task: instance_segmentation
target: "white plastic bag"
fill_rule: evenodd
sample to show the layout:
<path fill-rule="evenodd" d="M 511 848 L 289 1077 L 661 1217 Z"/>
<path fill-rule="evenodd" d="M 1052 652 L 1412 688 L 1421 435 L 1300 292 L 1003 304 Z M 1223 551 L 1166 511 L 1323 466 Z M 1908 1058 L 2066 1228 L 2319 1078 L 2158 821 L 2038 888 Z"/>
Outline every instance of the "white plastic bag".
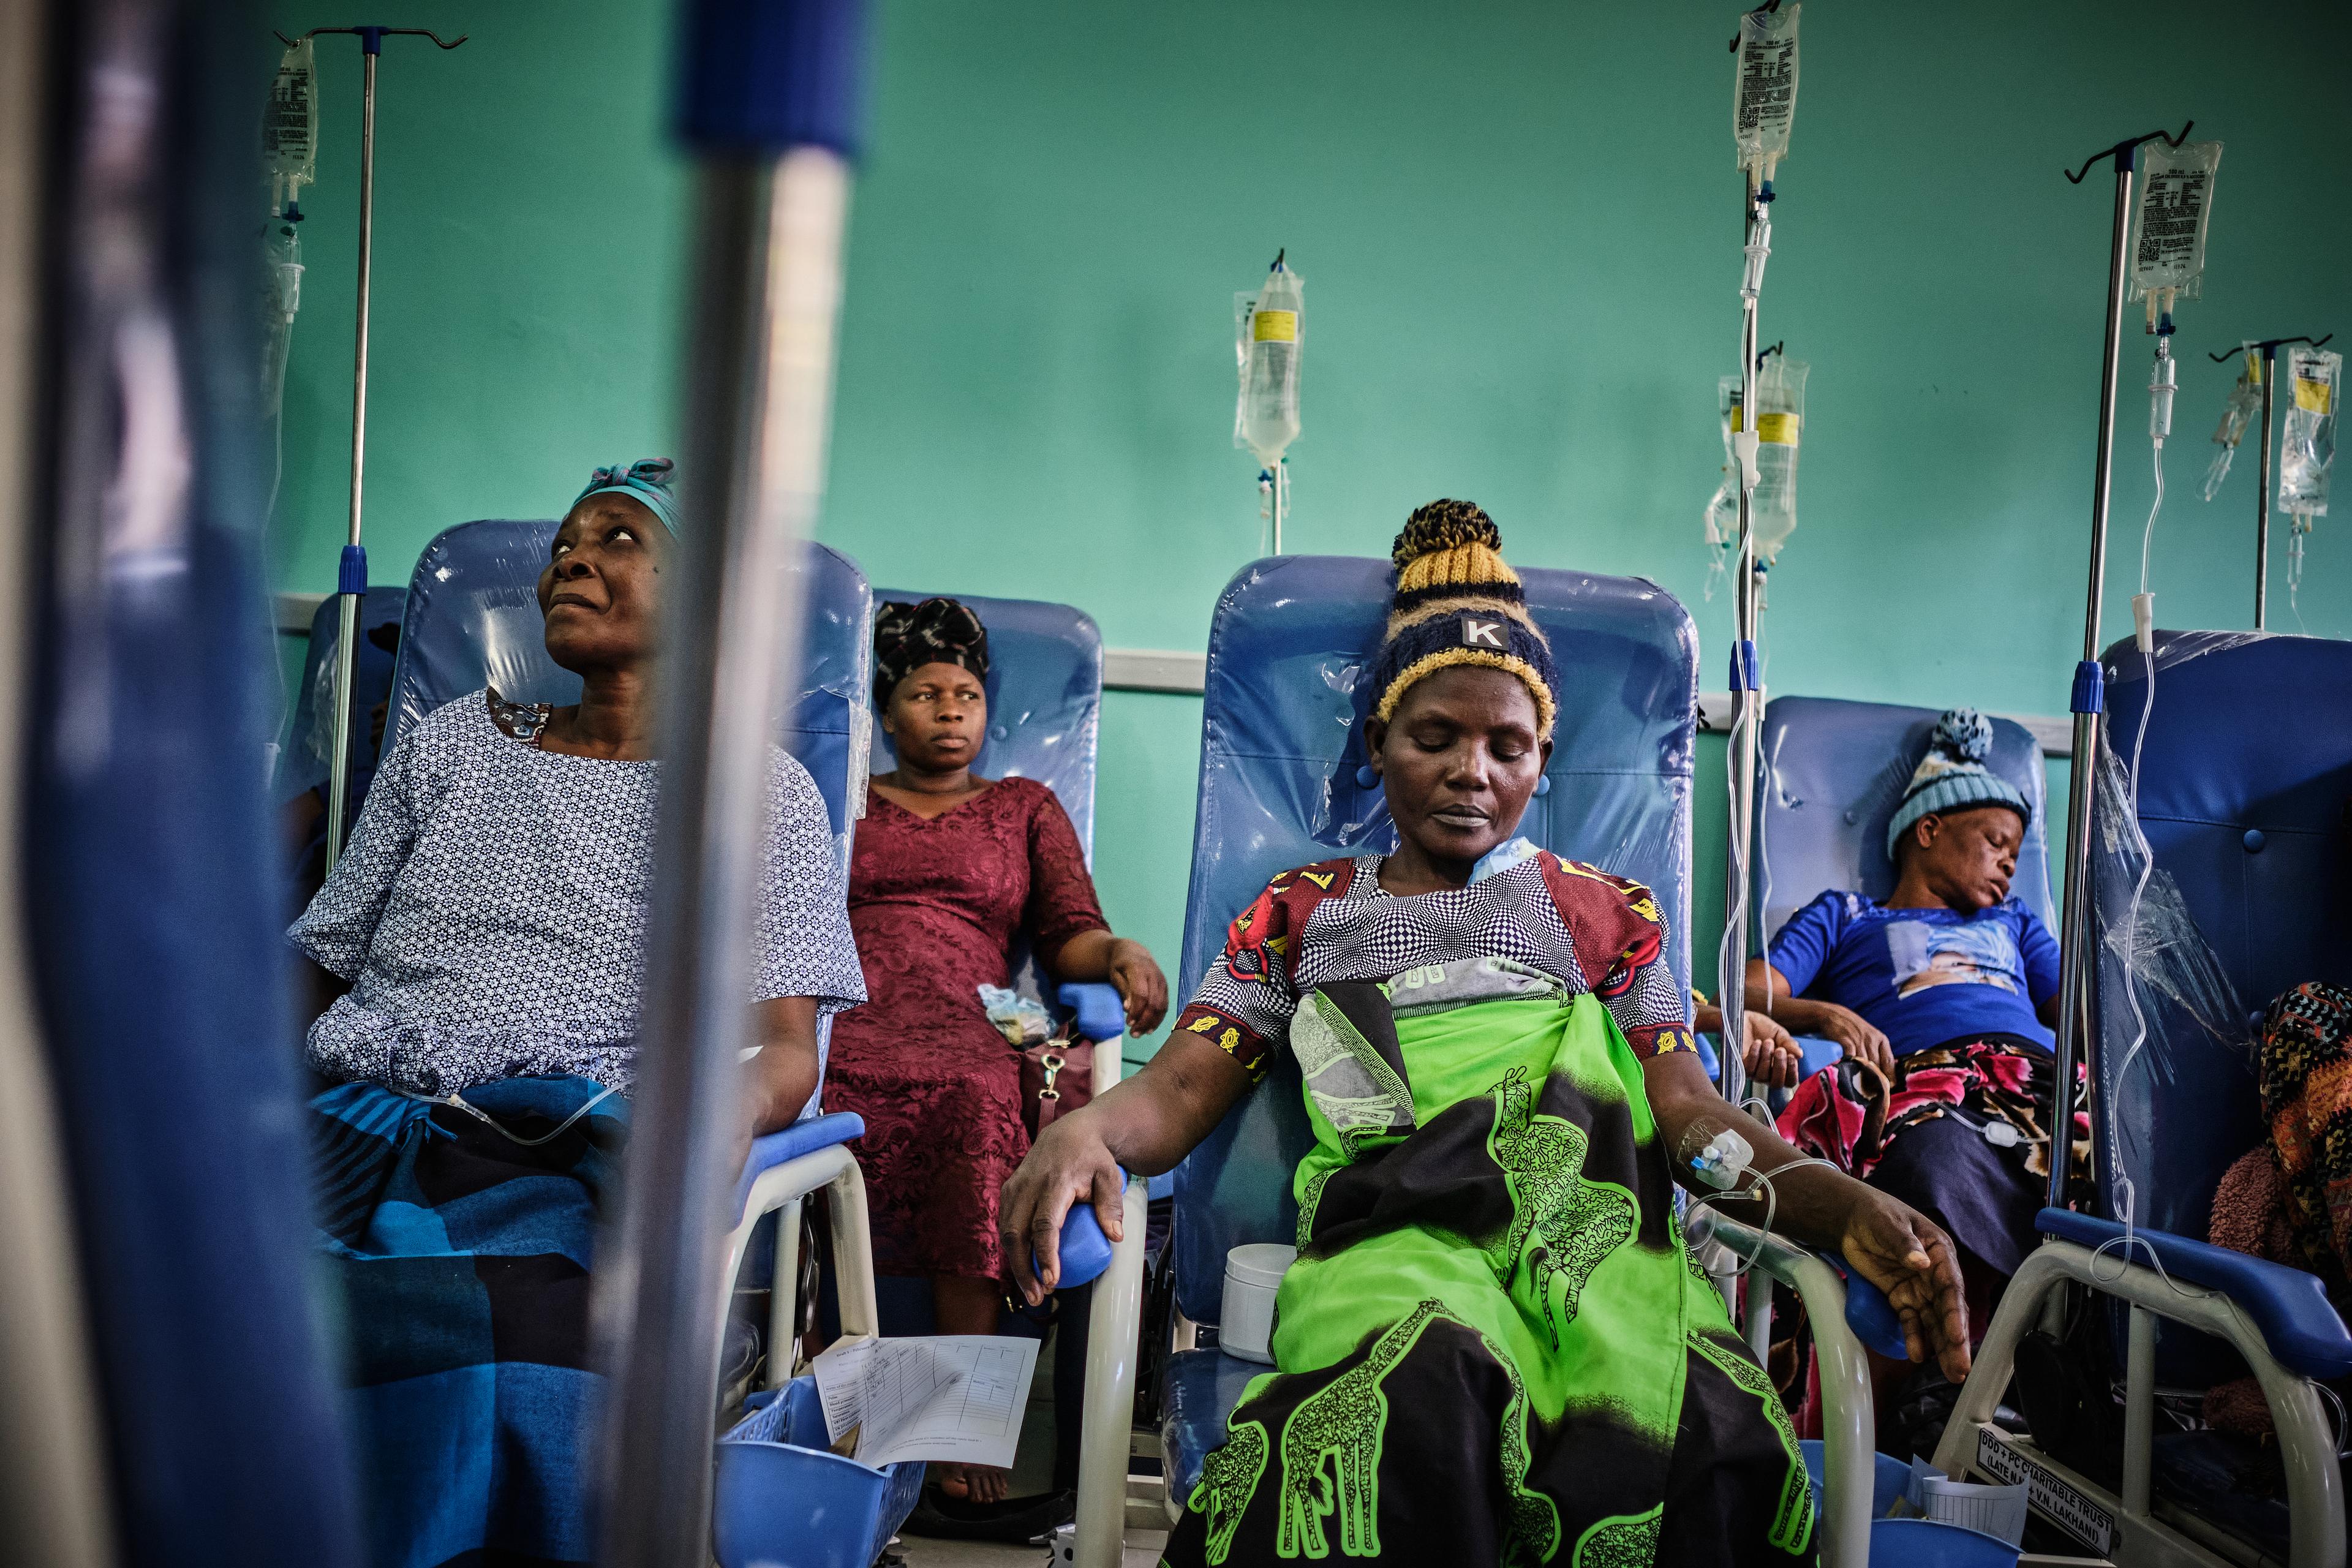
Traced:
<path fill-rule="evenodd" d="M 1790 3 L 1771 12 L 1748 12 L 1740 17 L 1735 84 L 1735 130 L 1738 166 L 1754 174 L 1759 183 L 1771 181 L 1777 162 L 1786 155 L 1790 142 L 1799 72 L 1798 35 L 1800 4 Z"/>

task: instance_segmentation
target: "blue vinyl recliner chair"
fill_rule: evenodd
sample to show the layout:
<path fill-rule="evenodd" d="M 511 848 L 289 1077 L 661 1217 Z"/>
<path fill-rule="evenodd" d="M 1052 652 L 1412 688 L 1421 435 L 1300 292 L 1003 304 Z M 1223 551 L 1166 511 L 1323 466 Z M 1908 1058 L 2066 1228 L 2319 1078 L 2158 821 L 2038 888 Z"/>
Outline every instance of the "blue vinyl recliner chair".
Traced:
<path fill-rule="evenodd" d="M 1939 716 L 1937 710 L 1789 695 L 1769 702 L 1759 737 L 1764 786 L 1759 793 L 1757 868 L 1751 901 L 1757 952 L 1796 911 L 1825 889 L 1853 890 L 1884 899 L 1894 889 L 1895 868 L 1885 849 L 1887 826 Z M 2015 721 L 1995 718 L 1989 766 L 2021 790 L 2032 809 L 2011 889 L 2055 931 L 2048 862 L 2044 767 L 2038 742 Z M 1832 1041 L 1801 1037 L 1808 1073 L 1832 1064 L 1843 1054 Z"/>
<path fill-rule="evenodd" d="M 2107 650 L 2106 757 L 2093 824 L 2095 963 L 2091 1051 L 2099 1215 L 2043 1210 L 2044 1244 L 2021 1268 L 1998 1310 L 1936 1458 L 1940 1468 L 2029 1482 L 2037 1511 L 2123 1567 L 2274 1561 L 2297 1568 L 2340 1568 L 2346 1558 L 2345 1494 L 2336 1430 L 2316 1384 L 2352 1375 L 2352 1340 L 2315 1276 L 2204 1244 L 2213 1194 L 2226 1166 L 2264 1139 L 2252 1055 L 2253 1011 L 2302 981 L 2352 982 L 2352 642 L 2193 631 L 2158 634 L 2152 711 L 2147 658 L 2127 641 Z M 2114 1300 L 2126 1388 L 2119 1494 L 1990 1423 L 2021 1339 L 2050 1317 L 2056 1293 L 2087 1289 Z M 2252 1368 L 2276 1427 L 2287 1501 L 2267 1500 L 2206 1463 L 2221 1435 L 2193 1430 L 2158 1436 L 2158 1398 L 2198 1390 Z M 2140 862 L 2119 781 L 2146 712 L 2137 822 L 2155 865 L 2137 927 L 2147 1046 L 2125 1071 L 2137 1026 L 2126 994 L 2120 941 Z M 2126 1184 L 2132 1198 L 2133 1238 L 2126 1240 Z"/>
<path fill-rule="evenodd" d="M 387 752 L 407 725 L 487 681 L 514 701 L 575 701 L 580 679 L 548 658 L 534 587 L 558 522 L 551 521 L 478 521 L 446 529 L 425 545 L 412 576 L 384 742 Z M 868 772 L 872 595 L 863 574 L 845 555 L 810 543 L 797 570 L 807 584 L 798 688 L 783 716 L 778 740 L 806 767 L 825 802 L 845 874 Z M 877 1321 L 864 1188 L 856 1162 L 844 1145 L 865 1130 L 856 1115 L 817 1115 L 814 1101 L 798 1122 L 755 1140 L 737 1189 L 738 1223 L 730 1242 L 726 1278 L 732 1280 L 759 1224 L 770 1214 L 784 1211 L 778 1258 L 779 1282 L 789 1279 L 798 1238 L 797 1205 L 811 1193 L 828 1187 L 845 1331 L 873 1333 Z M 789 1289 L 772 1292 L 771 1344 L 790 1344 L 793 1304 Z"/>
<path fill-rule="evenodd" d="M 1244 567 L 1221 595 L 1210 633 L 1196 836 L 1178 990 L 1187 991 L 1222 950 L 1226 925 L 1279 869 L 1346 852 L 1390 848 L 1395 842 L 1379 784 L 1365 773 L 1360 721 L 1390 599 L 1390 563 L 1354 557 L 1282 557 Z M 1523 570 L 1528 608 L 1551 641 L 1565 689 L 1546 790 L 1530 805 L 1518 831 L 1549 848 L 1644 881 L 1667 916 L 1670 963 L 1686 984 L 1690 961 L 1691 805 L 1697 670 L 1696 636 L 1685 610 L 1663 590 L 1640 580 Z M 1294 1062 L 1285 1054 L 1271 1077 L 1177 1168 L 1173 1245 L 1179 1348 L 1168 1366 L 1162 1446 L 1169 1511 L 1177 1516 L 1244 1384 L 1263 1367 L 1192 1346 L 1198 1331 L 1218 1323 L 1226 1255 L 1234 1246 L 1293 1239 L 1292 1172 L 1311 1142 Z M 1861 1348 L 1844 1326 L 1847 1290 L 1833 1266 L 1797 1248 L 1727 1226 L 1718 1233 L 1802 1293 L 1822 1330 L 1830 1494 L 1822 1539 L 1830 1568 L 1864 1568 L 1872 1487 L 1870 1392 Z M 1115 1396 L 1089 1410 L 1077 1520 L 1080 1568 L 1115 1565 L 1129 1433 L 1124 1405 Z M 1142 1199 L 1131 1183 L 1122 1255 L 1140 1252 Z"/>

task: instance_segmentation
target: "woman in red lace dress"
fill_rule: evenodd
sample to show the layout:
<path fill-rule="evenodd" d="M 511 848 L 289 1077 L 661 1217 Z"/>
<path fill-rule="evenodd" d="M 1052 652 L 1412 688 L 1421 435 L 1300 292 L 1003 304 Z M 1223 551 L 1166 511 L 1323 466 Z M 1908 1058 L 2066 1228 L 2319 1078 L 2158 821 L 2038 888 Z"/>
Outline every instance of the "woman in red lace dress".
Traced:
<path fill-rule="evenodd" d="M 931 1278 L 940 1333 L 991 1333 L 996 1328 L 1003 1268 L 996 1222 L 998 1190 L 1026 1152 L 1017 1051 L 986 1017 L 977 987 L 1010 985 L 1015 943 L 1024 937 L 1041 966 L 1057 981 L 1108 981 L 1120 991 L 1133 1032 L 1155 1029 L 1166 1011 L 1167 982 L 1146 948 L 1107 930 L 1074 827 L 1050 788 L 1026 778 L 985 779 L 971 771 L 986 731 L 986 630 L 969 608 L 950 599 L 882 605 L 877 616 L 876 701 L 900 763 L 873 780 L 853 859 L 848 902 L 870 1002 L 835 1018 L 825 1082 L 825 1108 L 861 1114 L 867 1132 L 854 1145 L 867 1185 L 877 1271 Z M 974 1501 L 1003 1497 L 1003 1471 L 969 1477 Z"/>

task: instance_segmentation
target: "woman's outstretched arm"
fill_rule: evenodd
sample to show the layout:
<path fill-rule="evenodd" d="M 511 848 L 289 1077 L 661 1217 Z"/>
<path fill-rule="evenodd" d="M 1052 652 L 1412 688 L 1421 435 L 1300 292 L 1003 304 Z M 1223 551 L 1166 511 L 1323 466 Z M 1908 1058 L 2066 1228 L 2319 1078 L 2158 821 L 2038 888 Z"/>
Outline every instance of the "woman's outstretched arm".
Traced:
<path fill-rule="evenodd" d="M 1694 1052 L 1668 1052 L 1651 1058 L 1644 1065 L 1646 1093 L 1671 1159 L 1688 1139 L 1701 1143 L 1726 1127 L 1751 1145 L 1753 1169 L 1774 1179 L 1773 1231 L 1810 1247 L 1834 1251 L 1885 1293 L 1903 1322 L 1907 1349 L 1915 1362 L 1935 1357 L 1954 1384 L 1965 1379 L 1969 1363 L 1967 1312 L 1956 1246 L 1942 1230 L 1916 1210 L 1843 1173 L 1816 1164 L 1775 1174 L 1807 1159 L 1768 1125 L 1726 1103 L 1706 1079 Z M 1766 1216 L 1761 1202 L 1732 1201 L 1711 1205 L 1745 1223 L 1761 1226 Z"/>
<path fill-rule="evenodd" d="M 1025 1300 L 1034 1306 L 1055 1289 L 1059 1279 L 1058 1241 L 1064 1217 L 1074 1202 L 1091 1201 L 1106 1236 L 1116 1243 L 1124 1230 L 1119 1169 L 1147 1177 L 1170 1170 L 1209 1133 L 1251 1088 L 1250 1075 L 1234 1058 L 1201 1036 L 1175 1033 L 1136 1077 L 1121 1080 L 1099 1099 L 1049 1125 L 1001 1192 L 999 1226 L 1004 1257 Z"/>

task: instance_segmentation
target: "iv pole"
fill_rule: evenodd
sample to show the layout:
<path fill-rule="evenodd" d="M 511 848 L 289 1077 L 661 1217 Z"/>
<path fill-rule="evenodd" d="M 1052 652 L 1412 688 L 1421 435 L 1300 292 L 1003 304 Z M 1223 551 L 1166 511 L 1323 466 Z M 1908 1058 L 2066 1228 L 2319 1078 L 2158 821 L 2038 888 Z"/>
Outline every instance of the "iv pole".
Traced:
<path fill-rule="evenodd" d="M 2189 121 L 2176 137 L 2159 131 L 2126 140 L 2094 156 L 2065 177 L 2078 185 L 2100 159 L 2112 157 L 2116 180 L 2083 655 L 2076 668 L 2071 701 L 2073 723 L 2056 1055 L 2051 1112 L 2050 1206 L 2065 1207 L 2071 1162 L 2072 1092 L 2087 996 L 2084 984 L 2091 819 L 2100 743 L 2099 719 L 2104 710 L 2104 676 L 2097 658 L 2111 485 L 2112 444 L 2122 323 L 2130 267 L 2128 239 L 2137 147 L 2156 139 L 2178 148 L 2194 124 Z"/>
<path fill-rule="evenodd" d="M 2315 340 L 2305 335 L 2270 339 L 2243 344 L 2231 353 L 2208 355 L 2214 363 L 2226 363 L 2242 353 L 2261 353 L 2263 368 L 2261 381 L 2262 426 L 2259 448 L 2256 542 L 2257 548 L 2254 630 L 2267 630 L 2267 573 L 2273 456 L 2273 383 L 2277 349 L 2289 343 L 2304 342 L 2319 348 L 2333 339 L 2333 332 Z"/>
<path fill-rule="evenodd" d="M 733 1119 L 738 1113 L 757 888 L 757 846 L 766 830 L 772 739 L 797 665 L 807 576 L 790 570 L 814 530 L 824 477 L 866 19 L 865 0 L 687 0 L 680 129 L 698 165 L 698 266 L 686 379 L 688 517 L 661 678 L 663 776 L 650 910 L 637 1088 L 619 1230 L 600 1246 L 593 1312 L 607 1363 L 598 1560 L 606 1568 L 679 1568 L 711 1561 L 712 1399 Z"/>
<path fill-rule="evenodd" d="M 445 52 L 467 42 L 467 35 L 446 43 L 429 29 L 357 26 L 314 28 L 301 36 L 305 39 L 322 35 L 352 34 L 361 38 L 363 58 L 362 139 L 352 443 L 347 541 L 341 555 L 337 590 L 340 621 L 336 658 L 330 782 L 325 834 L 325 866 L 331 871 L 343 844 L 351 765 L 351 737 L 359 615 L 368 585 L 368 568 L 362 542 L 362 487 L 368 376 L 377 65 L 385 36 L 425 36 Z M 297 41 L 279 32 L 278 40 L 290 49 Z"/>

